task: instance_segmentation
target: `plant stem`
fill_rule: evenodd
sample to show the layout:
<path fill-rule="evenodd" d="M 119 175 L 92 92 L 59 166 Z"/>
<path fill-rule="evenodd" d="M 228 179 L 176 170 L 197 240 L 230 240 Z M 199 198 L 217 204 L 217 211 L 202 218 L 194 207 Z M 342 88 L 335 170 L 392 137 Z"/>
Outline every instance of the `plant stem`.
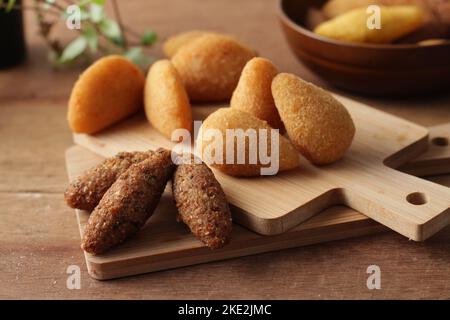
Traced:
<path fill-rule="evenodd" d="M 114 13 L 116 17 L 117 21 L 123 37 L 124 48 L 127 49 L 128 49 L 128 44 L 126 35 L 120 14 L 120 13 L 117 2 L 116 0 L 112 0 L 113 7 Z"/>

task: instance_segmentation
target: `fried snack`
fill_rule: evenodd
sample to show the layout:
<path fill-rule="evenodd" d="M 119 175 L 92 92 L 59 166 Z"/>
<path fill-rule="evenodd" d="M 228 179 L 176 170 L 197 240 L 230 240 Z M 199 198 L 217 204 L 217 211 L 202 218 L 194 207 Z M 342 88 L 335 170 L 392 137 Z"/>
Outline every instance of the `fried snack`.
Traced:
<path fill-rule="evenodd" d="M 230 209 L 225 194 L 213 173 L 204 163 L 195 163 L 193 157 L 188 157 L 186 163 L 178 165 L 174 173 L 172 187 L 174 199 L 178 210 L 178 214 L 177 219 L 184 222 L 190 229 L 193 234 L 207 246 L 212 249 L 221 248 L 230 241 L 232 229 L 232 221 Z"/>
<path fill-rule="evenodd" d="M 256 56 L 256 53 L 243 45 L 233 38 L 228 36 L 216 34 L 208 34 L 199 37 L 190 43 L 182 46 L 172 58 L 172 62 L 184 83 L 190 99 L 196 101 L 222 101 L 230 98 L 239 80 L 240 74 L 246 63 L 252 58 Z"/>
<path fill-rule="evenodd" d="M 174 130 L 179 129 L 185 129 L 192 132 L 192 115 L 191 108 L 187 94 L 183 84 L 171 62 L 168 60 L 160 60 L 151 67 L 147 76 L 144 97 L 145 111 L 147 118 L 154 127 L 165 136 L 170 139 Z"/>
<path fill-rule="evenodd" d="M 144 77 L 141 71 L 133 64 L 124 58 L 119 56 L 109 56 L 100 59 L 83 72 L 73 87 L 69 102 L 68 113 L 68 123 L 73 132 L 93 134 L 138 111 L 143 106 L 143 99 Z"/>
<path fill-rule="evenodd" d="M 214 32 L 195 30 L 191 30 L 193 31 L 188 31 L 177 34 L 168 38 L 163 44 L 163 51 L 167 57 L 172 58 L 181 47 L 191 42 L 199 37 L 203 35 L 210 34 L 215 34 Z"/>
<path fill-rule="evenodd" d="M 355 9 L 334 18 L 319 25 L 313 32 L 332 39 L 352 42 L 375 43 L 389 43 L 419 29 L 424 24 L 424 16 L 420 7 L 414 6 L 392 6 L 390 7 L 380 7 L 381 11 L 381 29 L 368 29 L 367 24 L 368 16 L 366 12 L 366 8 Z"/>
<path fill-rule="evenodd" d="M 141 162 L 133 165 L 124 173 L 120 176 L 108 190 L 92 213 L 84 229 L 81 248 L 92 254 L 99 254 L 124 241 L 135 234 L 145 223 L 152 214 L 158 203 L 168 181 L 173 173 L 174 166 L 171 160 L 171 151 L 160 149 Z"/>
<path fill-rule="evenodd" d="M 98 165 L 88 170 L 82 175 L 71 182 L 65 193 L 65 201 L 70 207 L 82 210 L 91 211 L 97 206 L 103 196 L 106 192 L 122 173 L 123 173 L 132 165 L 140 162 L 148 158 L 154 151 L 150 151 L 146 152 L 122 152 L 111 158 L 107 159 Z"/>
<path fill-rule="evenodd" d="M 261 154 L 267 154 L 268 158 L 273 158 L 278 161 L 279 171 L 284 171 L 293 169 L 299 166 L 299 155 L 295 148 L 288 139 L 282 136 L 264 121 L 257 118 L 248 113 L 236 109 L 228 108 L 222 108 L 209 115 L 202 125 L 197 138 L 197 145 L 199 153 L 204 161 L 219 170 L 229 175 L 236 176 L 259 176 L 262 172 L 262 168 L 269 168 L 273 163 L 268 164 L 261 160 Z M 245 134 L 249 128 L 255 131 L 254 139 L 250 139 L 248 135 L 240 139 L 233 139 L 232 135 L 228 135 L 229 145 L 227 148 L 227 133 L 227 129 L 235 129 L 234 132 L 238 134 L 238 130 Z M 279 153 L 272 155 L 271 135 L 274 133 L 279 140 Z M 263 146 L 267 150 L 260 150 L 260 141 Z M 251 161 L 251 155 L 254 155 L 254 161 Z M 240 154 L 242 160 L 238 162 Z"/>
<path fill-rule="evenodd" d="M 249 61 L 245 66 L 243 70 L 238 84 L 231 99 L 230 107 L 247 112 L 260 119 L 267 121 L 269 125 L 283 132 L 284 127 L 274 103 L 271 91 L 271 84 L 273 79 L 278 73 L 277 68 L 267 59 L 256 57 Z"/>
<path fill-rule="evenodd" d="M 302 154 L 313 163 L 319 165 L 329 164 L 340 159 L 351 145 L 355 132 L 355 127 L 352 119 L 345 107 L 328 92 L 291 74 L 282 73 L 274 78 L 272 85 L 272 91 L 278 110 L 283 121 L 290 139 Z"/>

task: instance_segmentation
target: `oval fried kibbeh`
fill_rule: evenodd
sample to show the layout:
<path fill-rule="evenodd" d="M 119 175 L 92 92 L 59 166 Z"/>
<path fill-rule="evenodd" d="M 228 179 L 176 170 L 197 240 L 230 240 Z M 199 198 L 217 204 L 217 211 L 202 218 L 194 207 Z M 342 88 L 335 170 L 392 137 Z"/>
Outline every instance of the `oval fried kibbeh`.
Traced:
<path fill-rule="evenodd" d="M 275 105 L 271 90 L 271 84 L 273 79 L 278 73 L 277 69 L 268 59 L 257 57 L 250 60 L 245 66 L 242 72 L 237 86 L 231 98 L 230 107 L 236 109 L 247 112 L 260 119 L 267 121 L 269 125 L 276 129 L 280 129 L 280 132 L 284 133 L 284 126 L 281 120 Z"/>
<path fill-rule="evenodd" d="M 160 60 L 152 65 L 148 73 L 146 81 L 144 97 L 145 111 L 147 118 L 156 129 L 165 136 L 170 139 L 174 130 L 179 129 L 185 129 L 192 132 L 192 114 L 189 100 L 183 84 L 176 70 L 169 60 Z"/>
<path fill-rule="evenodd" d="M 191 162 L 178 165 L 174 173 L 172 187 L 174 199 L 178 210 L 178 219 L 184 222 L 190 229 L 193 234 L 207 246 L 212 249 L 221 248 L 230 241 L 232 229 L 232 221 L 230 209 L 225 194 L 213 173 L 204 163 L 194 163 L 193 157 Z"/>
<path fill-rule="evenodd" d="M 197 30 L 192 30 L 190 31 L 182 32 L 174 35 L 168 38 L 163 44 L 163 51 L 167 57 L 172 58 L 181 47 L 191 42 L 201 36 L 208 34 L 216 34 L 213 32 Z"/>
<path fill-rule="evenodd" d="M 186 88 L 189 98 L 194 101 L 223 101 L 230 98 L 238 82 L 242 70 L 247 62 L 252 58 L 256 56 L 256 53 L 233 38 L 228 36 L 217 34 L 208 34 L 199 37 L 190 43 L 182 46 L 172 58 L 172 62 L 179 74 Z"/>
<path fill-rule="evenodd" d="M 197 144 L 199 153 L 204 161 L 219 170 L 229 175 L 236 176 L 257 176 L 261 175 L 261 169 L 270 167 L 271 164 L 264 164 L 261 162 L 260 153 L 267 154 L 269 158 L 272 154 L 271 136 L 273 132 L 278 136 L 279 146 L 279 151 L 277 159 L 279 166 L 279 171 L 283 171 L 293 169 L 299 166 L 299 153 L 288 139 L 278 133 L 277 130 L 269 126 L 266 121 L 257 118 L 246 112 L 230 108 L 220 108 L 205 119 L 199 131 L 197 139 Z M 227 163 L 227 150 L 226 143 L 227 129 L 241 129 L 244 133 L 249 129 L 254 129 L 256 138 L 250 149 L 248 137 L 240 143 L 236 139 L 231 140 L 232 145 L 228 148 L 234 157 L 231 163 Z M 238 147 L 243 150 L 244 159 L 243 163 L 237 163 Z M 260 142 L 264 137 L 267 141 L 263 144 L 267 146 L 266 152 L 262 152 L 259 148 Z M 221 140 L 214 138 L 210 139 L 208 131 L 220 133 Z M 255 163 L 249 161 L 251 152 L 257 156 Z M 210 154 L 214 159 L 210 159 L 209 150 L 214 150 L 220 153 L 216 155 Z M 266 133 L 265 137 L 261 135 L 259 129 L 264 129 Z M 214 162 L 216 156 L 219 161 Z M 245 149 L 242 144 L 245 140 Z"/>
<path fill-rule="evenodd" d="M 319 165 L 329 164 L 340 159 L 351 145 L 355 132 L 355 127 L 352 119 L 347 109 L 328 92 L 291 74 L 281 73 L 274 78 L 272 85 L 272 91 L 275 101 L 277 107 L 290 139 L 302 154 L 313 163 Z"/>
<path fill-rule="evenodd" d="M 98 205 L 91 214 L 83 232 L 82 249 L 92 254 L 99 254 L 124 241 L 138 232 L 152 214 L 158 203 L 168 181 L 172 177 L 174 166 L 171 159 L 171 152 L 168 150 L 160 149 L 153 153 L 145 160 L 132 166 L 115 181 L 105 194 Z"/>
<path fill-rule="evenodd" d="M 123 173 L 132 165 L 140 162 L 148 158 L 153 151 L 149 151 L 147 152 L 122 152 L 113 157 L 107 159 L 98 165 L 90 169 L 70 183 L 64 195 L 66 203 L 71 207 L 82 210 L 91 211 L 97 206 L 103 196 L 106 192 L 122 173 Z"/>
<path fill-rule="evenodd" d="M 102 58 L 97 61 L 82 73 L 72 90 L 69 102 L 67 119 L 70 127 L 73 132 L 93 134 L 138 111 L 143 105 L 144 75 L 136 66 L 126 59 L 115 55 Z"/>

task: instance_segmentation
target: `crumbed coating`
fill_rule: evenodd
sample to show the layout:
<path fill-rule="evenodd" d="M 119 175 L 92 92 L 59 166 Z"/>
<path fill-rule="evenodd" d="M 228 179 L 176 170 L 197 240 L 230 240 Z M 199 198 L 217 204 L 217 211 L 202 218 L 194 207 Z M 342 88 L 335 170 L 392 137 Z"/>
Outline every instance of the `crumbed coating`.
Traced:
<path fill-rule="evenodd" d="M 290 139 L 302 154 L 313 163 L 319 165 L 331 163 L 341 158 L 350 146 L 355 134 L 355 127 L 352 119 L 347 109 L 328 92 L 291 74 L 283 73 L 276 76 L 272 84 L 272 91 L 278 110 L 283 121 Z"/>
<path fill-rule="evenodd" d="M 260 119 L 267 121 L 270 126 L 284 132 L 284 126 L 281 120 L 275 105 L 271 90 L 271 84 L 273 79 L 278 73 L 277 68 L 268 60 L 264 58 L 256 57 L 247 62 L 242 72 L 237 86 L 231 98 L 230 107 L 247 112 Z"/>
<path fill-rule="evenodd" d="M 232 229 L 232 219 L 230 209 L 225 194 L 213 173 L 204 163 L 197 164 L 193 162 L 189 164 L 182 164 L 177 167 L 174 174 L 172 187 L 174 199 L 178 210 L 178 219 L 184 222 L 190 229 L 193 234 L 207 246 L 212 249 L 221 248 L 230 241 Z"/>
<path fill-rule="evenodd" d="M 406 5 L 400 6 L 381 6 L 381 29 L 371 29 L 367 27 L 367 22 L 368 16 L 366 11 L 366 7 L 354 9 L 325 22 L 321 23 L 313 31 L 318 34 L 332 39 L 353 42 L 376 43 L 390 43 L 417 30 L 423 26 L 424 22 L 424 15 L 421 8 L 417 6 Z"/>
<path fill-rule="evenodd" d="M 222 101 L 230 99 L 233 92 L 238 82 L 242 70 L 247 62 L 252 58 L 256 56 L 256 53 L 242 44 L 232 37 L 218 34 L 209 34 L 198 37 L 188 44 L 182 46 L 172 58 L 172 62 L 185 85 L 189 98 L 195 101 Z"/>
<path fill-rule="evenodd" d="M 180 48 L 196 39 L 201 36 L 207 34 L 215 34 L 214 32 L 197 30 L 189 30 L 191 31 L 182 32 L 174 35 L 168 38 L 163 44 L 163 51 L 168 58 L 172 58 Z"/>
<path fill-rule="evenodd" d="M 124 173 L 120 176 L 108 190 L 90 216 L 87 224 L 84 229 L 81 248 L 92 254 L 99 254 L 124 241 L 135 234 L 145 223 L 152 214 L 158 203 L 168 181 L 172 177 L 174 166 L 171 159 L 171 152 L 168 150 L 160 149 L 141 162 L 133 165 Z"/>
<path fill-rule="evenodd" d="M 72 90 L 69 102 L 67 119 L 70 127 L 74 132 L 91 134 L 99 131 L 138 111 L 142 107 L 143 103 L 144 75 L 135 65 L 123 57 L 117 56 L 108 56 L 98 60 L 82 73 Z"/>
<path fill-rule="evenodd" d="M 272 154 L 271 135 L 274 129 L 268 125 L 266 121 L 257 118 L 246 112 L 240 110 L 229 108 L 220 108 L 205 119 L 199 132 L 197 142 L 202 159 L 207 163 L 225 173 L 234 176 L 257 176 L 261 175 L 261 168 L 270 167 L 270 164 L 268 165 L 261 163 L 259 146 L 261 138 L 266 138 L 267 152 L 268 156 Z M 226 142 L 226 129 L 242 129 L 244 132 L 249 129 L 256 130 L 256 142 L 250 147 L 248 138 L 245 139 L 245 147 L 244 151 L 245 157 L 245 163 L 241 164 L 237 163 L 238 146 L 242 144 L 235 139 L 233 144 L 234 164 L 226 164 L 227 153 Z M 291 170 L 299 166 L 299 153 L 287 138 L 277 133 L 279 140 L 279 171 Z M 222 138 L 223 148 L 220 144 L 220 139 L 209 138 L 207 133 L 209 129 L 217 129 Z M 215 150 L 222 153 L 217 156 L 210 154 L 215 158 L 221 159 L 222 163 L 213 163 L 209 157 L 209 150 Z M 257 151 L 257 160 L 255 164 L 250 163 L 249 158 L 251 148 Z M 265 137 L 260 134 L 260 129 L 265 129 L 267 134 Z"/>
<path fill-rule="evenodd" d="M 152 126 L 165 136 L 170 139 L 174 130 L 179 129 L 185 129 L 192 132 L 192 113 L 189 99 L 182 81 L 172 63 L 168 60 L 160 60 L 153 64 L 148 73 L 145 87 L 144 100 L 146 116 Z"/>
<path fill-rule="evenodd" d="M 91 211 L 96 207 L 105 193 L 116 180 L 123 173 L 132 165 L 140 162 L 146 159 L 154 151 L 150 151 L 146 152 L 122 152 L 113 157 L 107 159 L 98 165 L 90 169 L 70 183 L 64 195 L 66 203 L 71 207 L 82 210 Z"/>

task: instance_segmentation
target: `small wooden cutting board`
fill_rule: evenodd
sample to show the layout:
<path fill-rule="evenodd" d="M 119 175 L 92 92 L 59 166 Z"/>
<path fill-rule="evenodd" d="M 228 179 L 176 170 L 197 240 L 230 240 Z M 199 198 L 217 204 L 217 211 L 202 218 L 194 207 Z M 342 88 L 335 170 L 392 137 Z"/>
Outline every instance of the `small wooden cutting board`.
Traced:
<path fill-rule="evenodd" d="M 304 160 L 299 169 L 269 177 L 247 178 L 239 178 L 231 177 L 215 171 L 216 176 L 221 184 L 231 205 L 238 208 L 234 217 L 237 222 L 260 234 L 273 235 L 285 232 L 321 211 L 334 205 L 345 205 L 354 209 L 409 238 L 418 241 L 426 239 L 450 223 L 450 189 L 393 169 L 402 165 L 424 152 L 428 147 L 428 129 L 346 98 L 335 96 L 347 107 L 355 122 L 357 130 L 352 147 L 343 159 L 331 165 L 317 168 Z M 155 131 L 148 123 L 141 113 L 111 128 L 93 136 L 79 134 L 74 136 L 75 142 L 103 156 L 110 156 L 120 151 L 128 151 L 154 149 L 161 147 L 171 148 L 174 144 Z M 195 119 L 203 119 L 217 107 L 193 107 Z"/>

